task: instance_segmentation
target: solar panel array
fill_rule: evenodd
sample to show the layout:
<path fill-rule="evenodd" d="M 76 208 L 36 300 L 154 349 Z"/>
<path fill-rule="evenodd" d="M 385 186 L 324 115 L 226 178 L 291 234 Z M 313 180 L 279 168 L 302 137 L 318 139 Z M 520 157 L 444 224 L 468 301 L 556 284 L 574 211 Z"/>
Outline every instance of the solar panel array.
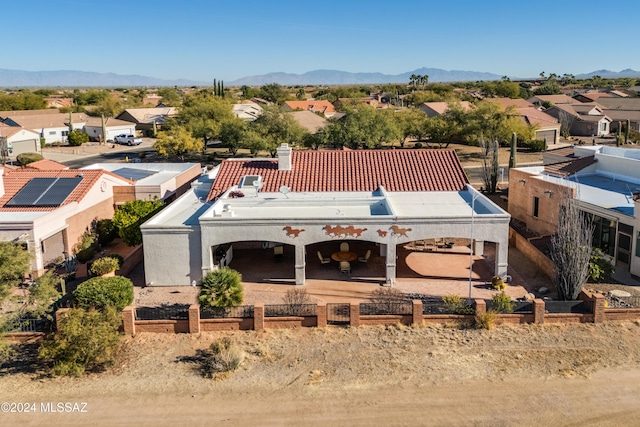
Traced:
<path fill-rule="evenodd" d="M 148 170 L 144 170 L 124 167 L 113 171 L 113 173 L 119 176 L 133 181 L 137 181 L 158 173 L 158 171 Z"/>
<path fill-rule="evenodd" d="M 60 206 L 83 179 L 80 175 L 79 177 L 63 178 L 33 178 L 17 193 L 7 202 L 5 206 L 10 207 L 47 207 Z"/>

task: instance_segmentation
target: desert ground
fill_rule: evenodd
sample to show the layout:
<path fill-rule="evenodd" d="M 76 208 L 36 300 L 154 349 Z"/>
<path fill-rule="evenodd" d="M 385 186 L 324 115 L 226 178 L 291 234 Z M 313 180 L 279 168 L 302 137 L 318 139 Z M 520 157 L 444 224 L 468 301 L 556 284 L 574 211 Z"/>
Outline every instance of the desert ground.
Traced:
<path fill-rule="evenodd" d="M 126 339 L 117 364 L 106 372 L 89 374 L 82 378 L 48 378 L 40 365 L 28 360 L 28 353 L 35 351 L 32 344 L 20 348 L 24 358 L 0 367 L 0 402 L 36 402 L 36 413 L 0 413 L 0 426 L 170 425 L 215 425 L 236 426 L 259 425 L 389 425 L 484 426 L 587 425 L 608 426 L 631 425 L 640 414 L 640 322 L 599 324 L 500 326 L 493 330 L 427 325 L 412 327 L 405 326 L 307 329 L 209 333 L 199 335 L 141 334 Z M 202 376 L 197 351 L 226 336 L 246 355 L 239 369 L 224 379 L 209 379 Z M 40 406 L 42 402 L 86 403 L 85 413 L 43 413 Z"/>

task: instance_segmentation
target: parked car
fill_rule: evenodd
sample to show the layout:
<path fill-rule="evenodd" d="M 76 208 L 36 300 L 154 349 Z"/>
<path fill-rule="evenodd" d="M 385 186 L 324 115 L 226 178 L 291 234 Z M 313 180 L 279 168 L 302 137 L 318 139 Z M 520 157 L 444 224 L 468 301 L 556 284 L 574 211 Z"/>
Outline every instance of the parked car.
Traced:
<path fill-rule="evenodd" d="M 129 134 L 130 135 L 125 134 L 121 134 L 114 137 L 115 142 L 119 144 L 130 145 L 128 146 L 138 145 L 142 143 L 142 138 L 135 137 L 135 135 Z"/>

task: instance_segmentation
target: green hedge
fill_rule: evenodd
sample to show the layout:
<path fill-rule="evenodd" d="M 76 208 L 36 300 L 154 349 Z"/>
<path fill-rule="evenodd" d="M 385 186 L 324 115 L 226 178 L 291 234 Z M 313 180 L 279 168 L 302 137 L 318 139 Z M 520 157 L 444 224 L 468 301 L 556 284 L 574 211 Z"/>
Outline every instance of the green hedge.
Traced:
<path fill-rule="evenodd" d="M 80 284 L 77 289 L 73 292 L 73 296 L 79 307 L 87 309 L 92 308 L 103 310 L 109 307 L 114 307 L 119 311 L 132 303 L 134 298 L 133 284 L 129 278 L 118 276 L 113 277 L 94 277 Z"/>

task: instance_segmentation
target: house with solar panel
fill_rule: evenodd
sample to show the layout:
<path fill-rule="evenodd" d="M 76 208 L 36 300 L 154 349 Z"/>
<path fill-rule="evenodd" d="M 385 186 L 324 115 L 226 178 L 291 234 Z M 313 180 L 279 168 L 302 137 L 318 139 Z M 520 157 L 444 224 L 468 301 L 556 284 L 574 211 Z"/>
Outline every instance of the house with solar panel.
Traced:
<path fill-rule="evenodd" d="M 460 245 L 467 254 L 483 255 L 486 245 L 491 245 L 493 273 L 504 277 L 507 273 L 508 259 L 509 214 L 471 187 L 454 150 L 339 150 L 333 151 L 293 150 L 284 143 L 278 149 L 276 159 L 228 159 L 194 183 L 189 191 L 142 226 L 146 280 L 149 285 L 187 285 L 199 280 L 209 271 L 228 265 L 234 268 L 234 260 L 244 259 L 248 263 L 243 274 L 258 274 L 277 283 L 304 284 L 313 270 L 326 266 L 343 267 L 361 265 L 361 271 L 378 269 L 381 283 L 395 283 L 397 266 L 401 261 L 401 248 L 413 242 L 433 242 L 436 249 Z M 285 271 L 287 278 L 280 280 L 278 271 Z M 282 270 L 270 269 L 273 264 Z"/>
<path fill-rule="evenodd" d="M 0 169 L 0 240 L 16 242 L 22 244 L 34 254 L 32 269 L 35 276 L 42 274 L 46 266 L 58 258 L 69 256 L 82 235 L 94 221 L 112 217 L 118 205 L 130 200 L 157 198 L 169 203 L 189 189 L 191 181 L 201 175 L 200 165 L 195 163 L 175 164 L 170 163 L 144 164 L 97 164 L 81 169 L 70 169 L 65 165 L 49 160 L 41 160 L 19 169 L 9 170 Z"/>
<path fill-rule="evenodd" d="M 41 170 L 36 168 L 24 168 L 13 170 L 0 169 L 0 239 L 4 241 L 14 241 L 23 245 L 33 253 L 32 266 L 33 273 L 37 276 L 43 273 L 45 266 L 62 256 L 70 255 L 74 246 L 94 219 L 111 218 L 114 212 L 113 188 L 119 186 L 132 186 L 129 180 L 103 170 L 71 170 L 61 164 L 58 169 Z"/>

